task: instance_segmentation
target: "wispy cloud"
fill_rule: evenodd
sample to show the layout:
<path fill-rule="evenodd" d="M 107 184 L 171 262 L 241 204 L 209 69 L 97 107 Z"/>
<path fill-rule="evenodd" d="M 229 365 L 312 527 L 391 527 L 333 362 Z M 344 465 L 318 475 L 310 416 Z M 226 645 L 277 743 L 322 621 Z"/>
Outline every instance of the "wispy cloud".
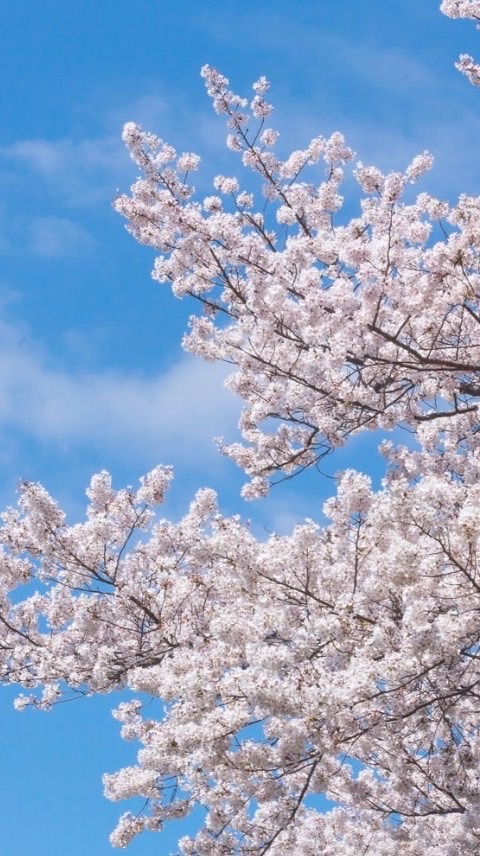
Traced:
<path fill-rule="evenodd" d="M 28 248 L 33 254 L 48 258 L 60 258 L 87 251 L 94 245 L 93 237 L 81 226 L 67 218 L 49 216 L 35 218 L 30 225 L 30 242 Z"/>
<path fill-rule="evenodd" d="M 202 467 L 217 454 L 211 439 L 216 434 L 233 435 L 239 412 L 239 401 L 223 387 L 224 369 L 185 356 L 163 373 L 155 375 L 123 373 L 103 370 L 71 373 L 52 365 L 47 355 L 20 329 L 1 320 L 0 325 L 0 431 L 7 436 L 14 432 L 20 432 L 38 441 L 65 447 L 89 448 L 123 456 L 127 448 L 130 459 L 142 460 L 155 454 L 158 460 L 181 460 L 196 468 Z"/>
<path fill-rule="evenodd" d="M 128 161 L 121 141 L 119 131 L 117 135 L 108 133 L 96 138 L 86 138 L 80 139 L 66 138 L 57 140 L 37 139 L 21 140 L 0 148 L 0 157 L 4 164 L 3 169 L 21 169 L 28 181 L 33 174 L 57 193 L 57 198 L 68 203 L 81 204 L 92 204 L 114 195 L 115 189 L 114 178 L 125 174 Z"/>
<path fill-rule="evenodd" d="M 372 43 L 352 44 L 351 39 L 347 40 L 338 36 L 330 35 L 322 40 L 322 50 L 330 57 L 339 77 L 346 75 L 352 79 L 361 79 L 372 89 L 386 89 L 391 97 L 402 93 L 411 99 L 412 92 L 424 91 L 436 85 L 436 78 L 432 68 L 420 59 L 408 54 L 407 52 L 395 47 L 387 47 Z"/>
<path fill-rule="evenodd" d="M 194 144 L 198 145 L 198 130 L 204 110 L 198 116 L 190 100 L 191 93 L 182 92 L 172 93 L 168 103 L 160 93 L 153 89 L 146 94 L 115 105 L 103 116 L 98 134 L 93 134 L 91 130 L 56 139 L 42 138 L 21 139 L 0 147 L 0 167 L 5 183 L 14 185 L 16 195 L 24 188 L 32 199 L 33 189 L 38 185 L 41 191 L 48 189 L 55 199 L 55 213 L 61 206 L 86 208 L 101 205 L 106 209 L 119 190 L 125 190 L 138 173 L 138 167 L 133 165 L 121 138 L 123 125 L 128 121 L 134 121 L 146 129 L 158 134 L 178 147 L 179 151 L 191 149 Z M 198 93 L 202 94 L 202 85 L 199 79 Z M 202 104 L 203 109 L 208 113 L 208 105 Z M 32 175 L 36 181 L 32 185 Z"/>

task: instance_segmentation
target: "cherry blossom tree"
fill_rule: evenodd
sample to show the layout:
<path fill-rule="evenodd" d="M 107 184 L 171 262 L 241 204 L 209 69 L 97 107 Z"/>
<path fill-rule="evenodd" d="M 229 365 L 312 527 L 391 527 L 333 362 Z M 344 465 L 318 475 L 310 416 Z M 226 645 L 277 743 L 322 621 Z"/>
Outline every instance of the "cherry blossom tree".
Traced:
<path fill-rule="evenodd" d="M 349 469 L 339 476 L 336 495 L 325 504 L 328 526 L 305 520 L 290 535 L 258 541 L 239 517 L 223 517 L 212 490 L 201 490 L 179 524 L 155 517 L 173 473 L 160 466 L 142 479 L 138 490 L 114 490 L 107 472 L 92 478 L 86 521 L 71 527 L 54 501 L 39 484 L 22 484 L 18 508 L 5 512 L 1 529 L 0 671 L 3 681 L 24 687 L 16 705 L 48 709 L 61 698 L 127 688 L 139 697 L 115 710 L 123 738 L 141 742 L 136 765 L 105 777 L 105 793 L 112 800 L 144 796 L 144 812 L 123 815 L 110 841 L 121 848 L 144 829 L 159 830 L 168 819 L 185 817 L 200 804 L 206 816 L 201 831 L 178 842 L 183 856 L 361 854 L 450 856 L 480 854 L 480 567 L 480 453 L 478 403 L 480 392 L 480 198 L 463 195 L 455 206 L 423 192 L 412 201 L 411 187 L 432 164 L 429 153 L 418 155 L 403 173 L 384 173 L 358 162 L 353 171 L 361 196 L 355 217 L 342 219 L 342 182 L 353 156 L 340 133 L 318 138 L 283 161 L 276 153 L 277 134 L 269 125 L 268 81 L 261 77 L 249 102 L 231 92 L 227 78 L 207 66 L 201 71 L 216 111 L 227 118 L 229 147 L 247 169 L 243 188 L 235 177 L 217 176 L 214 194 L 200 199 L 188 179 L 200 162 L 129 123 L 123 138 L 144 176 L 116 204 L 137 239 L 157 250 L 154 278 L 171 284 L 176 296 L 192 296 L 201 310 L 192 319 L 184 347 L 206 359 L 227 361 L 234 369 L 227 383 L 243 399 L 242 443 L 221 447 L 247 474 L 246 497 L 265 495 L 271 483 L 295 476 L 361 431 L 403 428 L 415 442 L 382 441 L 386 477 L 377 492 L 366 475 Z M 441 9 L 448 16 L 480 19 L 480 2 L 444 0 Z M 476 84 L 480 79 L 474 61 L 463 56 L 458 64 Z M 325 178 L 318 184 L 319 162 L 325 165 Z M 319 794 L 332 802 L 319 811 Z"/>

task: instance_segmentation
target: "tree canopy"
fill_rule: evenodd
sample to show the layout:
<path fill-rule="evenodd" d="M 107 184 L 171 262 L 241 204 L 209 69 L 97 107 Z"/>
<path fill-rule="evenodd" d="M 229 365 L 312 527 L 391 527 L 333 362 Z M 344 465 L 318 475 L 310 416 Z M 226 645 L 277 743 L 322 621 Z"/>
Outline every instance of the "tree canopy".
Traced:
<path fill-rule="evenodd" d="M 153 276 L 199 303 L 184 344 L 192 353 L 233 366 L 227 384 L 242 398 L 241 442 L 222 448 L 246 473 L 245 497 L 263 496 L 273 484 L 300 474 L 360 431 L 405 429 L 408 442 L 382 441 L 386 473 L 380 490 L 374 490 L 368 475 L 348 469 L 339 477 L 336 495 L 325 503 L 326 527 L 307 519 L 289 534 L 258 540 L 239 516 L 222 516 L 213 490 L 201 490 L 178 524 L 156 517 L 173 473 L 161 465 L 143 478 L 138 489 L 114 490 L 107 472 L 92 478 L 86 520 L 73 526 L 40 484 L 22 484 L 18 508 L 4 512 L 0 535 L 0 676 L 25 688 L 16 705 L 48 708 L 65 695 L 104 693 L 124 687 L 140 695 L 117 708 L 123 738 L 141 742 L 137 765 L 104 777 L 108 798 L 145 797 L 145 812 L 123 815 L 110 841 L 121 848 L 144 829 L 159 830 L 168 819 L 185 817 L 199 804 L 206 812 L 202 829 L 178 843 L 184 856 L 360 854 L 480 854 L 479 722 L 480 594 L 480 429 L 480 198 L 463 194 L 454 206 L 423 191 L 412 200 L 411 187 L 432 165 L 430 153 L 419 154 L 403 173 L 388 173 L 358 162 L 351 172 L 358 186 L 357 214 L 345 215 L 342 187 L 354 156 L 340 133 L 316 138 L 283 161 L 276 153 L 277 133 L 270 126 L 269 81 L 260 77 L 249 100 L 234 94 L 224 76 L 207 65 L 201 70 L 215 110 L 228 121 L 227 145 L 245 169 L 245 178 L 217 175 L 213 194 L 201 199 L 190 180 L 201 160 L 128 123 L 123 137 L 143 176 L 115 204 L 136 239 L 158 251 Z M 450 17 L 480 19 L 480 2 L 444 1 L 440 9 Z M 461 56 L 458 66 L 476 84 L 480 71 L 471 57 Z M 144 695 L 162 700 L 164 715 L 150 719 Z M 327 810 L 318 808 L 319 794 L 331 801 Z M 28 582 L 27 597 L 15 591 Z"/>

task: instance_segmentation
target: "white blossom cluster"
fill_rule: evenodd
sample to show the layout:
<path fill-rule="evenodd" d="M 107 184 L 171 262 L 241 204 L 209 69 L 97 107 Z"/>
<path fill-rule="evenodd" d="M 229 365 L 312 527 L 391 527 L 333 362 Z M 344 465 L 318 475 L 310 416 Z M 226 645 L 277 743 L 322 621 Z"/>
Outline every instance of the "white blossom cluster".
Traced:
<path fill-rule="evenodd" d="M 443 0 L 439 9 L 447 16 L 455 19 L 460 18 L 465 18 L 474 20 L 480 22 L 480 4 L 479 0 Z M 468 78 L 472 84 L 476 86 L 480 85 L 480 67 L 469 54 L 462 54 L 456 64 L 457 69 L 463 73 Z"/>
<path fill-rule="evenodd" d="M 218 175 L 212 195 L 201 199 L 187 180 L 200 161 L 129 123 L 123 137 L 144 176 L 116 204 L 137 239 L 157 249 L 154 278 L 171 283 L 174 293 L 196 297 L 202 312 L 192 319 L 186 347 L 207 359 L 228 361 L 236 368 L 228 383 L 245 402 L 241 423 L 244 442 L 225 449 L 250 478 L 247 495 L 264 494 L 271 479 L 290 478 L 362 430 L 404 428 L 416 434 L 416 446 L 384 442 L 385 479 L 377 492 L 365 475 L 349 469 L 339 477 L 336 494 L 325 504 L 328 526 L 306 521 L 287 536 L 257 540 L 241 518 L 221 516 L 213 490 L 201 489 L 178 524 L 155 517 L 173 474 L 160 466 L 143 478 L 138 490 L 114 490 L 105 471 L 91 479 L 86 521 L 69 527 L 61 509 L 39 484 L 22 484 L 18 508 L 4 512 L 0 532 L 0 678 L 24 687 L 16 706 L 48 708 L 64 697 L 127 688 L 139 697 L 121 703 L 115 712 L 123 738 L 141 743 L 136 764 L 104 777 L 108 799 L 144 798 L 144 812 L 123 814 L 110 842 L 121 849 L 143 830 L 159 830 L 171 818 L 185 818 L 199 804 L 207 813 L 202 829 L 178 842 L 183 856 L 319 856 L 398 856 L 473 856 L 480 853 L 480 421 L 480 198 L 464 195 L 453 206 L 424 192 L 409 202 L 404 192 L 432 166 L 429 153 L 418 155 L 403 173 L 386 174 L 360 162 L 353 171 L 361 196 L 355 217 L 342 217 L 342 173 L 354 157 L 340 134 L 317 138 L 282 161 L 275 152 L 278 134 L 264 123 L 271 113 L 265 77 L 256 82 L 251 102 L 232 93 L 227 79 L 206 65 L 202 71 L 216 111 L 227 118 L 228 146 L 259 181 L 261 201 L 235 177 Z M 477 17 L 480 2 L 443 2 L 441 10 L 452 17 Z M 318 794 L 332 801 L 329 812 L 314 809 Z"/>
<path fill-rule="evenodd" d="M 449 17 L 454 18 L 464 18 L 476 20 L 480 20 L 480 4 L 479 0 L 442 0 L 439 10 Z"/>
<path fill-rule="evenodd" d="M 198 201 L 171 161 L 167 170 L 157 164 L 171 148 L 138 130 L 126 136 L 132 156 L 146 175 L 115 203 L 137 239 L 159 250 L 153 274 L 156 280 L 170 282 L 176 296 L 193 295 L 203 306 L 204 312 L 192 318 L 185 347 L 197 355 L 235 365 L 227 385 L 245 401 L 240 426 L 244 441 L 223 448 L 250 477 L 244 496 L 263 496 L 270 483 L 316 463 L 353 434 L 366 429 L 390 429 L 399 423 L 414 430 L 428 421 L 440 435 L 448 419 L 474 436 L 478 426 L 477 407 L 480 335 L 476 305 L 479 293 L 480 199 L 463 195 L 454 206 L 423 192 L 412 202 L 405 201 L 405 190 L 431 167 L 432 157 L 427 151 L 415 157 L 404 173 L 383 174 L 378 168 L 358 163 L 353 172 L 362 194 L 356 217 L 341 221 L 343 169 L 353 157 L 341 134 L 316 138 L 303 150 L 294 151 L 285 161 L 278 158 L 272 146 L 278 134 L 264 127 L 263 113 L 258 128 L 246 131 L 245 101 L 232 93 L 225 78 L 206 66 L 202 72 L 217 110 L 225 114 L 244 166 L 259 177 L 262 200 L 256 203 L 235 178 L 218 175 L 213 183 L 218 194 Z"/>
<path fill-rule="evenodd" d="M 183 854 L 267 853 L 356 854 L 368 845 L 374 854 L 418 853 L 419 839 L 426 854 L 478 853 L 479 770 L 478 667 L 480 589 L 477 556 L 480 544 L 480 453 L 465 455 L 446 440 L 440 454 L 387 448 L 392 468 L 381 492 L 374 492 L 366 475 L 345 471 L 335 497 L 324 505 L 331 522 L 323 530 L 308 520 L 289 535 L 258 542 L 238 517 L 225 518 L 218 512 L 214 492 L 201 490 L 181 522 L 154 521 L 151 504 L 160 502 L 171 472 L 160 469 L 146 477 L 139 491 L 113 491 L 106 473 L 91 480 L 87 521 L 69 528 L 53 500 L 37 485 L 22 486 L 19 512 L 6 512 L 2 529 L 1 675 L 4 681 L 19 683 L 29 690 L 20 703 L 48 708 L 62 693 L 106 692 L 119 686 L 163 700 L 155 706 L 124 701 L 116 712 L 125 739 L 141 741 L 137 765 L 105 777 L 105 794 L 114 801 L 142 795 L 150 808 L 143 816 L 123 815 L 111 843 L 122 847 L 143 829 L 160 829 L 167 819 L 185 817 L 198 802 L 208 810 L 206 824 L 195 839 L 183 839 Z M 8 595 L 28 577 L 39 581 L 38 592 L 10 603 Z M 337 805 L 324 815 L 304 805 L 308 798 L 320 792 Z"/>

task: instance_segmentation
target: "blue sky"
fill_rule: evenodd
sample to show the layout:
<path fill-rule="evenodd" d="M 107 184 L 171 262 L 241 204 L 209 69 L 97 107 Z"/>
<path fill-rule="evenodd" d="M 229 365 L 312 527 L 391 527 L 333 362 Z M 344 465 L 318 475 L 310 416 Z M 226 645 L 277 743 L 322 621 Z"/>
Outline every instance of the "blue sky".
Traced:
<path fill-rule="evenodd" d="M 153 253 L 136 245 L 110 206 L 118 190 L 126 191 L 136 174 L 119 138 L 124 121 L 135 120 L 182 149 L 201 153 L 205 165 L 197 183 L 206 189 L 217 171 L 235 171 L 223 149 L 224 128 L 210 108 L 198 71 L 205 62 L 218 67 L 242 94 L 261 73 L 271 78 L 275 115 L 285 153 L 317 135 L 342 130 L 362 161 L 401 170 L 419 150 L 430 149 L 436 165 L 421 187 L 452 199 L 461 192 L 480 193 L 478 93 L 452 67 L 459 52 L 480 53 L 480 40 L 472 24 L 450 21 L 438 13 L 439 0 L 316 0 L 267 0 L 263 2 L 168 0 L 19 0 L 0 7 L 0 179 L 0 504 L 13 503 L 19 478 L 42 481 L 74 516 L 82 511 L 84 488 L 93 471 L 110 468 L 119 487 L 131 482 L 159 462 L 175 464 L 177 478 L 167 510 L 179 515 L 196 487 L 207 484 L 220 490 L 224 512 L 239 510 L 261 529 L 285 531 L 301 516 L 317 516 L 332 483 L 310 475 L 276 492 L 266 503 L 242 506 L 237 495 L 243 476 L 217 455 L 210 438 L 215 435 L 235 436 L 238 402 L 222 389 L 222 370 L 184 356 L 179 343 L 190 309 L 149 279 Z M 135 748 L 122 742 L 111 716 L 112 697 L 61 705 L 52 714 L 16 713 L 11 709 L 12 691 L 0 693 L 2 780 L 2 849 L 11 856 L 28 854 L 108 856 L 108 834 L 123 807 L 109 804 L 102 797 L 101 774 L 132 762 Z M 374 439 L 358 439 L 331 465 L 373 468 Z M 171 842 L 150 834 L 131 846 L 137 856 L 170 852 Z"/>

